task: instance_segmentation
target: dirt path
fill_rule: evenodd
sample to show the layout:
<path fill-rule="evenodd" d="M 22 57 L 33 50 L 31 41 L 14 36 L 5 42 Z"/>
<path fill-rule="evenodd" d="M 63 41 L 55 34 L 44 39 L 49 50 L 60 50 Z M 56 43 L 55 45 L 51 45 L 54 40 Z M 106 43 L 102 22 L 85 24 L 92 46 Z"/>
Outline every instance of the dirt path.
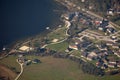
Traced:
<path fill-rule="evenodd" d="M 16 73 L 15 73 L 8 68 L 2 65 L 0 65 L 0 78 L 3 77 L 4 77 L 4 80 L 15 80 L 13 79 L 17 76 Z"/>

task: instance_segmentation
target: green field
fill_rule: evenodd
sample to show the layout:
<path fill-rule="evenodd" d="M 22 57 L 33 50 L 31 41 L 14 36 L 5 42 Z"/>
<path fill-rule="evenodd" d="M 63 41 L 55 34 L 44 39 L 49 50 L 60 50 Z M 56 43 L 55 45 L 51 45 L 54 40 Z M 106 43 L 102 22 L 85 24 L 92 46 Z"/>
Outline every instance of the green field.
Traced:
<path fill-rule="evenodd" d="M 19 80 L 119 80 L 120 78 L 120 76 L 119 75 L 111 76 L 106 76 L 102 77 L 96 76 L 85 74 L 80 70 L 82 69 L 79 69 L 78 64 L 74 62 L 67 59 L 63 59 L 50 57 L 38 57 L 38 56 L 36 57 L 42 61 L 42 63 L 38 64 L 32 64 L 28 66 L 24 67 L 24 71 L 22 75 Z M 27 58 L 35 58 L 35 55 L 34 57 L 30 57 L 30 56 Z"/>
<path fill-rule="evenodd" d="M 36 58 L 41 60 L 42 63 L 36 64 L 31 64 L 27 66 L 24 66 L 24 71 L 22 75 L 19 79 L 20 80 L 119 80 L 120 78 L 120 74 L 112 76 L 105 76 L 101 77 L 99 76 L 95 76 L 83 73 L 79 67 L 78 68 L 78 64 L 70 60 L 66 59 L 54 58 L 51 56 L 46 57 L 34 56 L 27 56 L 24 58 L 30 59 L 31 59 L 31 60 Z M 0 64 L 4 64 L 8 66 L 16 67 L 16 69 L 20 69 L 19 65 L 16 62 L 16 58 L 18 57 L 14 56 L 10 56 L 2 60 L 0 60 Z"/>
<path fill-rule="evenodd" d="M 66 27 L 63 27 L 59 28 L 55 30 L 54 31 L 49 33 L 47 37 L 51 42 L 53 39 L 58 39 L 58 41 L 60 41 L 66 38 L 66 32 L 67 28 Z"/>
<path fill-rule="evenodd" d="M 0 59 L 0 64 L 5 65 L 10 68 L 15 68 L 17 70 L 15 71 L 20 71 L 20 67 L 18 63 L 16 62 L 17 56 L 8 56 L 8 57 L 1 60 Z"/>
<path fill-rule="evenodd" d="M 48 45 L 47 48 L 49 48 L 53 50 L 55 50 L 61 52 L 65 52 L 65 51 L 68 47 L 68 42 L 65 41 L 61 43 Z"/>

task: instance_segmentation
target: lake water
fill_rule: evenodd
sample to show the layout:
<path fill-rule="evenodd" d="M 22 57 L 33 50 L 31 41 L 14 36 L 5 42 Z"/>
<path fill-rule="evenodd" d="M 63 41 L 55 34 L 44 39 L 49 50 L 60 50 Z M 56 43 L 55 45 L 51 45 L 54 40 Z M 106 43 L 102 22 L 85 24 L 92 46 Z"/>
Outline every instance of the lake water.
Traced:
<path fill-rule="evenodd" d="M 60 14 L 54 12 L 54 10 L 57 10 L 59 8 L 57 4 L 52 0 L 0 0 L 0 49 L 2 49 L 3 45 L 7 45 L 10 44 L 10 43 L 15 41 L 15 40 L 23 38 L 37 34 L 38 34 L 44 31 L 46 27 L 51 26 L 54 24 L 56 24 L 59 20 L 59 18 Z"/>

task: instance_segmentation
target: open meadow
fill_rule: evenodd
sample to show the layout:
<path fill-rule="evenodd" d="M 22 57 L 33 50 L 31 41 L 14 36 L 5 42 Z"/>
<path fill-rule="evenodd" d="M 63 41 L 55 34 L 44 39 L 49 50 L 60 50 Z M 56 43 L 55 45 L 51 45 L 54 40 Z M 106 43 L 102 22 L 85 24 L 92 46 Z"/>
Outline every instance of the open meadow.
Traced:
<path fill-rule="evenodd" d="M 102 76 L 95 76 L 83 73 L 78 64 L 78 63 L 75 62 L 68 59 L 54 58 L 51 56 L 46 57 L 34 56 L 25 56 L 26 59 L 31 59 L 29 60 L 37 59 L 41 59 L 39 60 L 43 63 L 33 64 L 31 64 L 27 66 L 24 66 L 24 70 L 22 74 L 18 80 L 119 80 L 120 78 L 120 74 L 115 75 L 111 76 L 105 76 L 107 75 L 100 77 Z M 3 64 L 10 67 L 15 67 L 17 71 L 20 71 L 20 67 L 18 63 L 17 65 L 16 58 L 18 57 L 14 56 L 10 56 L 2 60 L 0 60 L 0 64 Z"/>
<path fill-rule="evenodd" d="M 25 58 L 31 59 L 35 58 L 40 59 L 42 63 L 36 64 L 32 64 L 24 67 L 24 71 L 22 75 L 19 80 L 118 80 L 120 79 L 120 75 L 119 74 L 114 76 L 105 76 L 101 77 L 99 76 L 95 76 L 83 73 L 79 67 L 78 64 L 68 59 L 54 58 L 51 56 L 45 57 L 33 56 L 29 56 Z"/>

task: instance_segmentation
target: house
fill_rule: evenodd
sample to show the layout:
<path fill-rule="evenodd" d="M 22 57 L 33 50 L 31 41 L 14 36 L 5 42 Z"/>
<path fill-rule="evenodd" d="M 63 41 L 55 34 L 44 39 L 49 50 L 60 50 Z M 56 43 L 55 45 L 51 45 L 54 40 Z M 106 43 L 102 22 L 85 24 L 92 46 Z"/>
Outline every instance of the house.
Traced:
<path fill-rule="evenodd" d="M 64 19 L 69 20 L 70 17 L 69 14 L 64 14 L 60 17 L 66 18 Z"/>
<path fill-rule="evenodd" d="M 77 45 L 79 49 L 84 48 L 86 48 L 93 42 L 89 41 L 85 40 L 87 41 L 85 41 L 84 39 L 84 41 Z"/>
<path fill-rule="evenodd" d="M 20 51 L 24 51 L 27 52 L 33 50 L 33 48 L 31 48 L 33 47 L 23 46 L 19 48 Z"/>
<path fill-rule="evenodd" d="M 69 48 L 76 50 L 78 50 L 78 49 L 77 45 L 69 45 Z"/>
<path fill-rule="evenodd" d="M 68 13 L 61 16 L 63 17 L 67 20 L 72 20 L 75 15 L 75 13 Z"/>
<path fill-rule="evenodd" d="M 90 10 L 93 9 L 93 6 L 90 5 L 89 8 Z"/>
<path fill-rule="evenodd" d="M 105 30 L 109 33 L 115 33 L 117 31 L 115 29 L 111 27 L 107 27 L 107 30 Z"/>
<path fill-rule="evenodd" d="M 118 49 L 119 49 L 119 45 L 116 43 L 117 44 L 113 44 L 112 47 Z"/>
<path fill-rule="evenodd" d="M 109 62 L 108 65 L 108 67 L 115 68 L 116 64 L 116 62 Z"/>
<path fill-rule="evenodd" d="M 92 61 L 93 60 L 93 56 L 88 55 L 87 58 L 87 60 Z"/>
<path fill-rule="evenodd" d="M 76 37 L 72 39 L 74 40 L 72 41 L 74 41 L 76 45 L 80 44 L 81 42 L 79 38 L 80 37 Z"/>
<path fill-rule="evenodd" d="M 101 21 L 100 21 L 96 20 L 95 23 L 95 25 L 99 25 L 103 22 Z"/>
<path fill-rule="evenodd" d="M 105 51 L 107 47 L 106 43 L 101 43 L 97 45 L 96 46 L 100 49 L 104 49 Z"/>
<path fill-rule="evenodd" d="M 107 19 L 103 19 L 101 24 L 100 25 L 100 26 L 105 27 L 109 25 L 109 21 Z"/>
<path fill-rule="evenodd" d="M 108 41 L 107 40 L 106 45 L 110 46 L 114 45 L 114 42 L 110 41 Z"/>
<path fill-rule="evenodd" d="M 88 54 L 87 59 L 88 60 L 90 61 L 97 57 L 97 54 L 94 52 L 92 52 Z"/>
<path fill-rule="evenodd" d="M 118 14 L 120 14 L 120 8 L 115 12 Z"/>
<path fill-rule="evenodd" d="M 112 36 L 110 37 L 112 40 L 116 40 L 117 38 L 117 36 Z"/>
<path fill-rule="evenodd" d="M 103 31 L 103 28 L 101 27 L 99 27 L 98 30 Z"/>
<path fill-rule="evenodd" d="M 116 57 L 120 57 L 120 51 L 117 51 L 113 53 L 116 55 L 118 56 Z"/>
<path fill-rule="evenodd" d="M 24 65 L 30 65 L 32 61 L 29 59 L 25 59 L 24 62 L 25 60 Z"/>
<path fill-rule="evenodd" d="M 23 63 L 24 63 L 24 59 L 23 55 L 19 54 L 21 55 L 18 55 L 18 62 Z"/>
<path fill-rule="evenodd" d="M 106 57 L 104 56 L 108 55 L 107 51 L 105 50 L 103 50 L 97 53 L 98 58 L 99 57 Z"/>
<path fill-rule="evenodd" d="M 117 67 L 120 67 L 120 61 L 117 62 Z"/>
<path fill-rule="evenodd" d="M 35 59 L 31 62 L 35 64 L 37 63 L 41 63 L 42 62 L 38 59 Z"/>
<path fill-rule="evenodd" d="M 82 57 L 86 58 L 88 54 L 87 52 L 83 52 L 81 53 L 81 57 Z"/>
<path fill-rule="evenodd" d="M 107 12 L 107 14 L 113 16 L 114 14 L 114 10 L 113 9 L 109 9 Z"/>
<path fill-rule="evenodd" d="M 85 2 L 85 0 L 81 0 L 81 2 Z"/>
<path fill-rule="evenodd" d="M 113 63 L 116 64 L 117 59 L 116 61 L 115 57 L 112 56 L 108 58 L 109 62 L 109 63 Z"/>
<path fill-rule="evenodd" d="M 53 39 L 52 42 L 54 42 L 54 43 L 58 41 L 58 39 Z"/>
<path fill-rule="evenodd" d="M 98 67 L 102 67 L 103 66 L 103 62 L 98 61 L 97 63 L 96 61 L 96 66 Z"/>

